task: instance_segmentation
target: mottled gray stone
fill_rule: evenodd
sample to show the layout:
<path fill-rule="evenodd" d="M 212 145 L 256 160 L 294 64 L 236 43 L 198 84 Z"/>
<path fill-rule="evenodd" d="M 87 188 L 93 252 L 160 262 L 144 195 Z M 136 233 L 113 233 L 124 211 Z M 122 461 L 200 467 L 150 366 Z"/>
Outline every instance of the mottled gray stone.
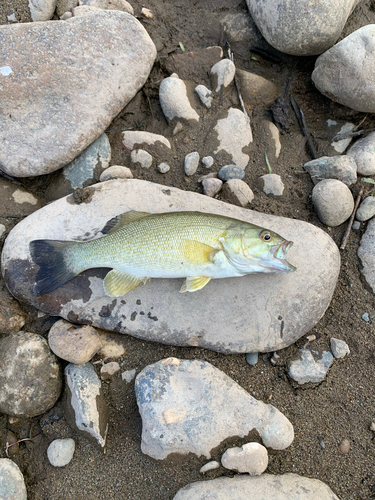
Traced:
<path fill-rule="evenodd" d="M 210 168 L 212 167 L 214 163 L 214 158 L 213 160 L 212 156 L 205 156 L 207 157 L 203 157 L 201 161 L 202 161 L 206 168 Z"/>
<path fill-rule="evenodd" d="M 23 476 L 18 466 L 11 459 L 7 458 L 0 458 L 0 499 L 5 500 L 27 500 L 27 492 Z"/>
<path fill-rule="evenodd" d="M 203 191 L 206 196 L 214 197 L 222 189 L 223 183 L 220 179 L 214 178 L 206 178 L 208 179 L 203 179 L 202 182 Z"/>
<path fill-rule="evenodd" d="M 112 378 L 119 370 L 120 372 L 120 366 L 117 362 L 113 361 L 108 363 L 107 363 L 102 366 L 100 371 L 100 375 L 102 380 L 106 380 Z"/>
<path fill-rule="evenodd" d="M 56 6 L 58 0 L 29 0 L 29 3 L 28 3 L 32 20 L 35 22 L 42 21 L 46 21 L 50 20 L 53 16 Z"/>
<path fill-rule="evenodd" d="M 265 39 L 275 48 L 288 54 L 300 56 L 315 55 L 320 54 L 330 48 L 339 37 L 350 13 L 360 0 L 337 0 L 333 2 L 329 0 L 298 0 L 297 4 L 294 0 L 246 0 L 251 15 Z"/>
<path fill-rule="evenodd" d="M 324 351 L 321 358 L 316 361 L 311 351 L 307 349 L 300 349 L 301 355 L 299 359 L 291 361 L 290 364 L 288 373 L 291 378 L 300 384 L 311 382 L 312 383 L 319 383 L 324 380 L 329 369 L 334 360 L 333 356 L 330 352 Z"/>
<path fill-rule="evenodd" d="M 208 88 L 203 85 L 199 85 L 195 87 L 195 91 L 198 95 L 201 101 L 208 109 L 211 108 L 212 100 L 213 100 L 212 93 Z"/>
<path fill-rule="evenodd" d="M 257 352 L 253 352 L 255 353 L 246 353 L 245 359 L 246 357 L 246 362 L 250 365 L 256 365 L 258 361 L 259 353 Z"/>
<path fill-rule="evenodd" d="M 146 151 L 142 149 L 136 149 L 131 152 L 131 161 L 134 163 L 139 163 L 142 168 L 149 169 L 151 166 L 153 162 L 153 158 L 151 154 Z"/>
<path fill-rule="evenodd" d="M 161 162 L 157 167 L 158 171 L 163 174 L 167 173 L 170 169 L 170 166 L 165 162 Z"/>
<path fill-rule="evenodd" d="M 1 78 L 2 105 L 0 115 L 0 162 L 2 170 L 11 175 L 23 177 L 46 174 L 65 166 L 75 158 L 107 129 L 112 120 L 130 101 L 146 81 L 156 56 L 155 46 L 143 26 L 130 14 L 117 11 L 98 11 L 81 17 L 74 17 L 65 21 L 50 21 L 42 23 L 24 23 L 0 26 L 0 60 L 6 60 L 11 73 Z"/>
<path fill-rule="evenodd" d="M 214 470 L 220 467 L 220 466 L 219 462 L 213 460 L 207 463 L 203 466 L 200 469 L 200 473 L 203 474 L 212 470 Z"/>
<path fill-rule="evenodd" d="M 108 411 L 102 390 L 101 382 L 95 371 L 94 367 L 90 362 L 83 365 L 76 365 L 71 363 L 65 367 L 65 377 L 68 390 L 67 403 L 74 413 L 74 418 L 73 422 L 77 428 L 87 436 L 91 438 L 103 448 L 105 446 L 108 429 Z"/>
<path fill-rule="evenodd" d="M 360 139 L 348 150 L 347 155 L 355 160 L 357 167 L 357 173 L 361 175 L 375 175 L 375 132 L 372 132 L 362 139 Z"/>
<path fill-rule="evenodd" d="M 0 341 L 0 357 L 1 361 L 0 368 L 0 412 L 11 416 L 32 417 L 42 414 L 51 408 L 55 403 L 60 395 L 62 380 L 61 368 L 55 356 L 51 351 L 46 340 L 41 336 L 33 333 L 21 332 L 17 334 L 2 337 Z"/>
<path fill-rule="evenodd" d="M 330 342 L 331 350 L 335 358 L 340 359 L 350 354 L 350 350 L 348 344 L 344 341 L 340 339 L 338 339 L 331 337 Z"/>
<path fill-rule="evenodd" d="M 239 179 L 231 179 L 224 183 L 223 190 L 223 195 L 231 202 L 235 204 L 239 204 L 243 207 L 246 207 L 254 198 L 253 192 L 247 184 L 243 181 Z"/>
<path fill-rule="evenodd" d="M 122 135 L 122 143 L 128 151 L 132 151 L 135 149 L 141 148 L 148 151 L 150 147 L 159 149 L 162 155 L 163 151 L 167 152 L 171 149 L 171 145 L 168 139 L 161 135 L 143 131 L 125 131 Z"/>
<path fill-rule="evenodd" d="M 267 195 L 271 194 L 275 196 L 282 196 L 284 189 L 284 185 L 281 178 L 278 174 L 269 173 L 264 175 L 260 177 L 260 181 L 262 182 L 263 186 L 262 185 L 263 192 Z"/>
<path fill-rule="evenodd" d="M 107 10 L 116 10 L 126 12 L 130 14 L 134 15 L 134 10 L 132 6 L 125 0 L 79 0 L 79 5 L 83 6 L 86 5 L 90 6 L 94 6 L 100 9 Z"/>
<path fill-rule="evenodd" d="M 194 175 L 199 165 L 199 163 L 200 157 L 198 152 L 191 152 L 185 156 L 184 162 L 184 166 L 185 174 L 188 176 Z"/>
<path fill-rule="evenodd" d="M 375 24 L 369 24 L 360 28 L 345 38 L 319 57 L 316 61 L 314 70 L 312 74 L 312 80 L 319 91 L 331 99 L 343 105 L 361 112 L 375 113 Z M 327 2 L 332 8 L 331 2 Z"/>
<path fill-rule="evenodd" d="M 243 168 L 239 167 L 236 165 L 226 165 L 221 168 L 218 174 L 219 179 L 223 181 L 227 181 L 231 179 L 238 179 L 242 180 L 245 176 L 245 172 Z"/>
<path fill-rule="evenodd" d="M 267 107 L 271 105 L 281 93 L 277 85 L 271 81 L 255 73 L 254 73 L 236 68 L 236 76 L 238 79 L 240 84 L 241 94 L 243 98 L 251 109 L 259 105 L 263 107 Z"/>
<path fill-rule="evenodd" d="M 331 157 L 327 156 L 312 160 L 308 162 L 304 165 L 304 169 L 308 171 L 314 184 L 315 185 L 323 179 L 335 179 L 339 180 L 348 186 L 356 183 L 357 179 L 357 165 L 355 160 L 349 156 L 345 155 L 340 155 Z"/>
<path fill-rule="evenodd" d="M 75 441 L 71 438 L 65 438 L 63 439 L 56 439 L 50 443 L 48 447 L 47 452 L 48 459 L 52 466 L 57 467 L 62 467 L 68 464 L 72 459 L 74 454 L 75 448 Z"/>
<path fill-rule="evenodd" d="M 304 500 L 340 500 L 327 485 L 316 479 L 312 479 L 294 474 L 286 474 L 282 475 L 270 474 L 263 474 L 259 476 L 250 477 L 246 475 L 236 475 L 232 478 L 226 477 L 192 483 L 179 490 L 172 500 L 226 500 L 230 499 L 234 500 L 262 500 L 266 499 L 279 500 L 293 499 Z"/>
<path fill-rule="evenodd" d="M 129 179 L 133 178 L 133 175 L 131 171 L 128 167 L 117 165 L 116 165 L 106 168 L 101 174 L 99 179 L 101 183 L 102 182 L 109 180 L 116 179 Z"/>
<path fill-rule="evenodd" d="M 302 221 L 269 215 L 236 206 L 196 193 L 134 179 L 106 181 L 84 189 L 84 203 L 74 203 L 72 195 L 49 204 L 20 222 L 9 234 L 3 248 L 2 259 L 2 271 L 7 287 L 16 298 L 31 304 L 47 313 L 97 327 L 172 345 L 199 346 L 222 352 L 261 352 L 274 351 L 290 345 L 310 330 L 323 315 L 330 302 L 340 269 L 340 256 L 336 245 L 326 233 L 315 226 Z M 276 274 L 256 274 L 242 277 L 213 280 L 204 288 L 196 293 L 180 294 L 181 279 L 154 279 L 130 292 L 124 297 L 115 298 L 106 296 L 103 290 L 103 279 L 107 270 L 91 269 L 46 296 L 37 296 L 32 293 L 37 267 L 30 258 L 29 243 L 33 239 L 87 240 L 98 236 L 108 220 L 116 215 L 132 210 L 151 212 L 185 211 L 193 208 L 197 211 L 215 213 L 243 220 L 275 231 L 295 243 L 288 253 L 288 261 L 297 267 L 297 272 Z"/>
<path fill-rule="evenodd" d="M 225 468 L 242 473 L 247 473 L 251 476 L 261 475 L 266 469 L 268 465 L 268 453 L 266 448 L 260 444 L 255 442 L 251 442 L 243 445 L 242 447 L 236 447 L 227 449 L 221 459 L 221 463 Z"/>
<path fill-rule="evenodd" d="M 351 192 L 347 186 L 339 180 L 331 179 L 324 179 L 317 184 L 313 189 L 312 194 L 312 201 L 317 212 L 319 219 L 325 224 L 332 227 L 336 227 L 346 221 L 352 213 L 354 208 L 354 200 Z"/>
<path fill-rule="evenodd" d="M 368 220 L 372 218 L 375 214 L 375 197 L 373 196 L 367 196 L 361 203 L 358 208 L 356 214 L 356 216 L 357 220 L 363 222 Z"/>
<path fill-rule="evenodd" d="M 229 86 L 232 82 L 236 73 L 236 69 L 234 63 L 229 59 L 223 59 L 216 63 L 211 69 L 211 76 L 213 80 L 213 87 L 216 93 L 220 92 L 221 89 Z"/>
<path fill-rule="evenodd" d="M 361 262 L 362 266 L 361 272 L 362 272 L 364 276 L 366 281 L 371 288 L 375 294 L 375 219 L 371 219 L 367 224 L 366 230 L 361 239 L 359 247 L 357 252 Z"/>
<path fill-rule="evenodd" d="M 192 107 L 188 98 L 186 86 L 183 80 L 180 79 L 177 74 L 173 73 L 170 77 L 165 78 L 161 83 L 159 89 L 159 96 L 160 102 L 164 115 L 170 120 L 176 118 L 197 121 L 199 121 L 199 115 Z"/>
<path fill-rule="evenodd" d="M 211 457 L 211 450 L 217 446 L 225 439 L 231 436 L 245 436 L 255 427 L 266 446 L 280 450 L 286 448 L 292 443 L 294 436 L 293 426 L 285 416 L 274 407 L 255 399 L 229 377 L 209 363 L 202 360 L 181 360 L 174 358 L 167 358 L 145 368 L 137 376 L 135 386 L 137 401 L 142 420 L 142 439 L 141 448 L 143 452 L 156 459 L 164 459 L 171 453 L 204 455 L 207 459 Z"/>

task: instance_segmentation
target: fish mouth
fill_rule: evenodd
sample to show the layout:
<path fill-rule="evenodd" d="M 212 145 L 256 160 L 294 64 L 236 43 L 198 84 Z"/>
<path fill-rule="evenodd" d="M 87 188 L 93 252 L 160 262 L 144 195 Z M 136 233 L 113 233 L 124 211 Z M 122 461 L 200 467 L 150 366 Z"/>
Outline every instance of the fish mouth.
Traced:
<path fill-rule="evenodd" d="M 292 241 L 285 241 L 278 246 L 273 246 L 270 252 L 273 258 L 269 265 L 270 270 L 282 272 L 292 272 L 296 270 L 296 267 L 289 263 L 286 259 L 286 254 L 288 250 L 292 247 L 293 243 Z"/>

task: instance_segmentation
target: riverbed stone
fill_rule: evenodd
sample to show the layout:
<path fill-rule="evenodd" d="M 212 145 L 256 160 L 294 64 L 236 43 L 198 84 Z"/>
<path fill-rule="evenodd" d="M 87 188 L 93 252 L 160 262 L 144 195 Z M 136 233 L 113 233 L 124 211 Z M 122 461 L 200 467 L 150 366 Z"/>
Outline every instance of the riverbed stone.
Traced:
<path fill-rule="evenodd" d="M 62 467 L 68 464 L 72 459 L 74 454 L 75 448 L 75 441 L 71 438 L 64 438 L 62 439 L 56 439 L 50 443 L 48 447 L 47 452 L 48 459 L 52 466 L 57 467 Z"/>
<path fill-rule="evenodd" d="M 230 499 L 243 500 L 264 500 L 265 498 L 275 500 L 297 499 L 300 500 L 340 500 L 327 485 L 318 480 L 300 476 L 296 474 L 289 473 L 284 475 L 270 474 L 263 474 L 259 476 L 236 475 L 232 478 L 228 477 L 222 477 L 211 480 L 201 481 L 191 483 L 178 491 L 172 500 L 202 500 L 206 499 L 215 500 L 226 500 Z"/>
<path fill-rule="evenodd" d="M 262 474 L 266 469 L 268 465 L 268 453 L 266 448 L 260 444 L 255 442 L 245 444 L 241 447 L 230 448 L 226 450 L 221 459 L 222 467 L 242 473 L 247 473 L 253 476 Z"/>
<path fill-rule="evenodd" d="M 354 208 L 354 201 L 353 196 L 347 185 L 340 181 L 335 179 L 324 179 L 317 184 L 313 189 L 312 194 L 312 201 L 319 218 L 326 225 L 333 227 L 339 226 L 351 216 Z"/>
<path fill-rule="evenodd" d="M 226 181 L 223 187 L 223 194 L 231 203 L 238 204 L 243 207 L 245 207 L 254 200 L 254 194 L 248 184 L 242 180 L 238 179 L 230 179 Z"/>
<path fill-rule="evenodd" d="M 368 24 L 353 32 L 319 57 L 316 61 L 314 70 L 312 74 L 312 79 L 316 87 L 320 92 L 336 102 L 358 111 L 369 113 L 375 113 L 375 24 Z M 333 4 L 329 3 L 331 8 Z"/>
<path fill-rule="evenodd" d="M 170 77 L 163 79 L 159 88 L 159 97 L 161 106 L 164 114 L 169 120 L 173 120 L 175 118 L 180 119 L 191 120 L 195 122 L 199 121 L 199 116 L 192 106 L 189 99 L 186 85 L 184 81 L 178 77 L 177 73 L 173 73 Z"/>
<path fill-rule="evenodd" d="M 56 6 L 58 0 L 29 0 L 28 4 L 30 11 L 31 17 L 34 22 L 45 21 L 52 19 Z"/>
<path fill-rule="evenodd" d="M 364 276 L 367 283 L 371 289 L 374 294 L 375 292 L 375 219 L 371 219 L 367 224 L 366 230 L 361 239 L 359 248 L 357 252 L 361 262 L 362 266 L 361 272 Z"/>
<path fill-rule="evenodd" d="M 345 155 L 339 155 L 337 156 L 325 156 L 309 161 L 304 165 L 304 169 L 310 174 L 312 182 L 316 185 L 319 182 L 324 179 L 335 179 L 339 180 L 348 186 L 356 183 L 357 179 L 357 165 L 355 160 L 349 156 Z"/>
<path fill-rule="evenodd" d="M 2 361 L 0 367 L 0 412 L 17 417 L 33 417 L 44 413 L 54 405 L 60 395 L 62 380 L 61 368 L 57 359 L 50 349 L 46 340 L 41 335 L 25 332 L 19 333 L 2 337 L 0 341 L 0 357 Z"/>
<path fill-rule="evenodd" d="M 368 220 L 372 218 L 375 214 L 375 197 L 373 196 L 367 196 L 361 203 L 358 208 L 356 212 L 356 219 L 359 221 L 363 222 Z"/>
<path fill-rule="evenodd" d="M 289 446 L 294 438 L 293 426 L 285 416 L 273 406 L 257 400 L 224 373 L 206 361 L 200 360 L 180 360 L 176 358 L 167 358 L 145 368 L 136 377 L 135 387 L 137 402 L 142 419 L 142 437 L 141 448 L 143 452 L 156 459 L 162 460 L 172 453 L 204 455 L 207 459 L 211 458 L 211 450 L 217 446 L 225 439 L 231 436 L 245 437 L 254 427 L 262 439 L 265 446 L 280 450 Z"/>
<path fill-rule="evenodd" d="M 297 3 L 293 0 L 246 0 L 251 15 L 265 39 L 274 47 L 280 51 L 289 54 L 298 56 L 319 55 L 331 47 L 337 41 L 350 14 L 360 0 L 338 0 L 333 3 L 329 0 L 301 0 Z"/>
<path fill-rule="evenodd" d="M 213 82 L 213 87 L 216 93 L 217 93 L 229 86 L 232 82 L 235 76 L 236 70 L 234 63 L 229 59 L 223 59 L 216 63 L 211 69 L 211 75 Z"/>
<path fill-rule="evenodd" d="M 330 302 L 336 283 L 340 266 L 338 247 L 325 232 L 306 222 L 265 214 L 232 205 L 201 194 L 136 179 L 106 181 L 84 189 L 79 200 L 71 195 L 49 204 L 20 222 L 9 234 L 3 248 L 2 261 L 2 272 L 9 290 L 18 299 L 31 304 L 45 312 L 78 323 L 82 323 L 172 345 L 199 346 L 225 353 L 239 353 L 276 351 L 293 343 L 311 329 L 323 315 Z M 120 298 L 106 297 L 103 291 L 103 279 L 109 270 L 91 269 L 47 295 L 37 296 L 32 293 L 37 267 L 30 258 L 29 243 L 33 239 L 87 240 L 101 235 L 101 230 L 112 217 L 130 210 L 153 212 L 184 211 L 192 209 L 237 218 L 275 231 L 295 243 L 288 252 L 287 258 L 297 269 L 296 273 L 256 274 L 242 277 L 213 280 L 204 288 L 196 293 L 180 294 L 181 279 L 154 279 Z"/>
<path fill-rule="evenodd" d="M 94 6 L 100 9 L 107 10 L 117 10 L 125 12 L 134 15 L 134 10 L 132 6 L 125 0 L 79 0 L 79 5 L 82 6 L 86 5 L 90 6 Z"/>
<path fill-rule="evenodd" d="M 301 354 L 300 358 L 291 361 L 290 364 L 288 373 L 290 377 L 301 385 L 309 382 L 312 383 L 319 383 L 324 380 L 329 369 L 334 360 L 333 356 L 330 352 L 324 351 L 319 359 L 315 360 L 312 351 L 307 349 L 300 349 Z"/>
<path fill-rule="evenodd" d="M 240 83 L 241 94 L 247 105 L 251 108 L 261 105 L 264 107 L 270 106 L 281 93 L 279 88 L 271 81 L 255 73 L 243 70 L 236 69 L 236 75 Z"/>
<path fill-rule="evenodd" d="M 363 138 L 358 140 L 347 152 L 347 156 L 351 158 L 356 162 L 357 168 L 357 173 L 361 175 L 375 175 L 375 132 L 372 132 Z"/>
<path fill-rule="evenodd" d="M 8 458 L 0 458 L 0 499 L 9 500 L 27 500 L 27 492 L 25 483 L 24 478 L 17 464 Z"/>
<path fill-rule="evenodd" d="M 24 23 L 0 26 L 0 58 L 9 70 L 1 75 L 2 104 L 0 118 L 0 162 L 2 170 L 10 175 L 24 177 L 50 173 L 68 164 L 107 129 L 112 120 L 130 101 L 146 81 L 156 56 L 155 46 L 143 26 L 130 14 L 113 10 L 95 12 L 63 21 L 49 21 L 42 23 Z"/>

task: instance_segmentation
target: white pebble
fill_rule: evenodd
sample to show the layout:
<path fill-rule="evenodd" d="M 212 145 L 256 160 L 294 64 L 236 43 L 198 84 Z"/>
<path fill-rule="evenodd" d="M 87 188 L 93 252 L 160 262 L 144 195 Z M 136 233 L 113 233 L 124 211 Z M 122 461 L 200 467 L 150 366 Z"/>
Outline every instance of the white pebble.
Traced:
<path fill-rule="evenodd" d="M 163 174 L 168 172 L 170 170 L 170 166 L 167 163 L 163 162 L 157 166 L 158 171 Z"/>
<path fill-rule="evenodd" d="M 153 18 L 153 14 L 151 10 L 144 7 L 143 7 L 141 11 L 142 15 L 144 15 L 146 18 L 151 19 Z"/>
<path fill-rule="evenodd" d="M 47 455 L 50 463 L 55 467 L 62 467 L 68 464 L 72 459 L 74 454 L 75 448 L 75 441 L 69 437 L 64 439 L 57 439 L 51 442 L 47 450 Z"/>
<path fill-rule="evenodd" d="M 211 69 L 211 74 L 217 78 L 216 90 L 214 91 L 219 92 L 222 87 L 228 87 L 232 82 L 234 78 L 235 74 L 235 65 L 231 60 L 227 59 L 223 59 L 215 64 Z"/>
<path fill-rule="evenodd" d="M 375 197 L 373 196 L 367 196 L 361 203 L 356 213 L 356 219 L 359 221 L 363 222 L 368 220 L 372 218 L 375 214 Z"/>
<path fill-rule="evenodd" d="M 118 178 L 121 179 L 132 179 L 133 175 L 131 171 L 128 167 L 117 165 L 113 166 L 111 166 L 105 169 L 100 176 L 100 182 Z"/>
<path fill-rule="evenodd" d="M 350 354 L 350 350 L 348 344 L 344 341 L 339 339 L 333 338 L 330 339 L 331 350 L 335 358 L 339 359 L 345 357 L 345 356 Z"/>
<path fill-rule="evenodd" d="M 223 183 L 220 179 L 216 178 L 207 178 L 202 180 L 203 191 L 205 195 L 209 196 L 210 197 L 214 197 L 221 190 Z"/>
<path fill-rule="evenodd" d="M 122 380 L 124 380 L 128 383 L 129 383 L 135 378 L 136 370 L 137 369 L 131 369 L 133 370 L 124 371 L 121 375 Z"/>
<path fill-rule="evenodd" d="M 184 167 L 186 175 L 189 176 L 194 175 L 198 167 L 200 158 L 198 152 L 193 152 L 186 155 L 184 163 Z"/>
<path fill-rule="evenodd" d="M 214 162 L 214 160 L 212 156 L 207 156 L 202 158 L 202 162 L 205 166 L 207 168 L 211 168 L 213 166 Z"/>
<path fill-rule="evenodd" d="M 2 224 L 0 224 L 0 238 L 2 237 L 6 230 L 6 227 Z"/>
<path fill-rule="evenodd" d="M 223 190 L 223 194 L 228 198 L 230 202 L 235 203 L 239 203 L 242 207 L 246 207 L 248 203 L 251 203 L 254 198 L 254 194 L 248 185 L 243 181 L 239 179 L 231 179 L 224 183 Z"/>
<path fill-rule="evenodd" d="M 102 380 L 106 380 L 112 377 L 120 370 L 120 365 L 116 362 L 110 362 L 105 364 L 101 367 L 100 374 Z"/>
<path fill-rule="evenodd" d="M 146 151 L 141 149 L 137 149 L 139 150 L 133 150 L 131 153 L 131 159 L 133 163 L 139 163 L 142 168 L 148 169 L 151 167 L 153 159 L 151 155 Z"/>
<path fill-rule="evenodd" d="M 211 461 L 201 467 L 200 472 L 202 474 L 203 474 L 209 471 L 214 470 L 220 467 L 220 464 L 216 461 Z"/>
<path fill-rule="evenodd" d="M 280 176 L 276 174 L 270 174 L 272 173 L 261 176 L 260 178 L 263 182 L 263 192 L 267 195 L 271 194 L 275 196 L 282 196 L 284 189 L 284 185 Z"/>
<path fill-rule="evenodd" d="M 224 467 L 231 470 L 235 470 L 241 473 L 248 473 L 252 476 L 262 474 L 266 469 L 268 465 L 268 453 L 266 448 L 260 444 L 252 442 L 254 443 L 248 443 L 242 446 L 228 449 L 222 456 L 221 462 Z"/>
<path fill-rule="evenodd" d="M 212 93 L 208 88 L 203 85 L 197 85 L 199 86 L 195 87 L 195 92 L 198 94 L 199 98 L 204 105 L 209 109 L 211 107 L 212 101 L 213 100 Z"/>

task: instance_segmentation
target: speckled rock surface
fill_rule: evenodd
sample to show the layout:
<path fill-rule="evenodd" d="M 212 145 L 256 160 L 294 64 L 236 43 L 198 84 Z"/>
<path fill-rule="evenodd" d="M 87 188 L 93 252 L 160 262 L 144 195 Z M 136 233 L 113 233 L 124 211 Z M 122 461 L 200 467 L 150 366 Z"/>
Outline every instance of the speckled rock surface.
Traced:
<path fill-rule="evenodd" d="M 0 500 L 27 500 L 27 492 L 23 476 L 18 466 L 11 459 L 7 458 L 0 458 Z"/>
<path fill-rule="evenodd" d="M 375 294 L 375 219 L 373 219 L 368 222 L 366 230 L 361 239 L 360 245 L 358 249 L 358 255 L 360 259 L 362 266 L 361 272 L 364 276 L 367 283 L 373 292 Z"/>
<path fill-rule="evenodd" d="M 44 311 L 78 323 L 84 323 L 168 344 L 186 346 L 200 346 L 221 352 L 256 352 L 277 350 L 293 343 L 312 328 L 322 316 L 329 304 L 335 287 L 340 265 L 340 259 L 337 247 L 325 232 L 305 222 L 268 215 L 227 204 L 204 195 L 139 180 L 130 179 L 108 181 L 86 188 L 81 199 L 75 202 L 72 195 L 53 202 L 21 222 L 11 231 L 4 245 L 2 256 L 2 272 L 6 283 L 12 294 Z M 295 273 L 268 274 L 213 280 L 199 292 L 188 294 L 177 293 L 182 283 L 180 279 L 154 279 L 120 298 L 106 297 L 103 292 L 103 279 L 108 270 L 92 268 L 46 296 L 36 296 L 32 294 L 37 266 L 30 261 L 29 242 L 38 238 L 87 240 L 99 235 L 108 220 L 116 215 L 132 210 L 155 212 L 192 210 L 224 215 L 244 220 L 276 231 L 295 245 L 288 251 L 288 260 L 298 268 Z M 187 309 L 195 314 L 186 314 Z"/>
<path fill-rule="evenodd" d="M 156 459 L 164 459 L 171 453 L 204 455 L 207 459 L 211 457 L 210 451 L 230 436 L 245 436 L 255 427 L 266 446 L 280 450 L 286 448 L 292 443 L 294 436 L 293 426 L 285 416 L 272 405 L 268 405 L 255 399 L 229 377 L 209 363 L 202 360 L 181 360 L 174 358 L 167 358 L 145 368 L 137 376 L 135 386 L 137 401 L 142 420 L 142 451 Z"/>
<path fill-rule="evenodd" d="M 45 174 L 63 167 L 74 159 L 106 129 L 112 120 L 133 97 L 146 81 L 156 55 L 156 48 L 143 26 L 130 14 L 117 11 L 97 11 L 78 18 L 74 17 L 66 21 L 49 21 L 42 23 L 24 23 L 0 26 L 0 60 L 6 60 L 11 73 L 2 78 L 2 105 L 0 117 L 0 134 L 3 139 L 0 145 L 0 162 L 2 170 L 11 175 L 23 177 Z M 87 57 L 92 63 L 86 65 Z"/>

